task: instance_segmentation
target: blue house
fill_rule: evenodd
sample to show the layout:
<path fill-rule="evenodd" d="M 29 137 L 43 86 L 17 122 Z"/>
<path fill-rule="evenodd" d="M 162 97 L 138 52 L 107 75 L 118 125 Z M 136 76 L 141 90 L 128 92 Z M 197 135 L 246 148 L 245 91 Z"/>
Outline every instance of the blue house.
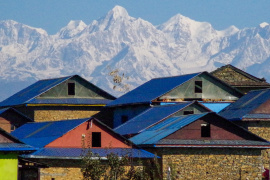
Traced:
<path fill-rule="evenodd" d="M 146 129 L 171 117 L 182 115 L 195 114 L 199 114 L 212 111 L 199 103 L 195 101 L 188 101 L 190 102 L 185 102 L 174 104 L 165 105 L 153 106 L 134 117 L 126 122 L 120 122 L 124 124 L 121 125 L 114 129 L 117 133 L 130 137 L 140 133 L 142 131 Z M 114 122 L 117 123 L 117 121 Z"/>
<path fill-rule="evenodd" d="M 114 113 L 112 121 L 118 123 L 112 124 L 113 127 L 117 126 L 122 121 L 126 121 L 136 116 L 150 107 L 150 105 L 160 105 L 168 103 L 177 103 L 185 101 L 191 101 L 196 100 L 206 102 L 221 102 L 219 101 L 227 102 L 231 102 L 235 101 L 243 95 L 241 92 L 208 73 L 209 72 L 200 72 L 202 73 L 197 73 L 178 76 L 161 78 L 156 78 L 149 81 L 145 83 L 115 100 L 109 103 L 106 107 L 112 108 Z"/>

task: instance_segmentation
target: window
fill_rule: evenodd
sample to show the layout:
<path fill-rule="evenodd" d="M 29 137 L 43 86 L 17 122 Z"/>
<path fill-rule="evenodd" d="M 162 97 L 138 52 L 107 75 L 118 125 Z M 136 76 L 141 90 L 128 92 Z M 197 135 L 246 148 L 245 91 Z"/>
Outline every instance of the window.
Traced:
<path fill-rule="evenodd" d="M 201 137 L 210 137 L 210 124 L 208 123 L 205 123 L 201 124 Z"/>
<path fill-rule="evenodd" d="M 121 122 L 122 124 L 128 121 L 128 116 L 123 115 L 122 117 L 121 115 Z"/>
<path fill-rule="evenodd" d="M 16 126 L 12 124 L 11 125 L 11 129 L 9 130 L 14 131 L 16 128 Z"/>
<path fill-rule="evenodd" d="M 184 111 L 183 114 L 184 115 L 194 114 L 194 111 Z"/>
<path fill-rule="evenodd" d="M 92 132 L 92 147 L 101 147 L 101 132 Z"/>
<path fill-rule="evenodd" d="M 195 93 L 202 93 L 202 81 L 195 81 Z"/>
<path fill-rule="evenodd" d="M 75 95 L 75 83 L 68 83 L 68 95 Z"/>

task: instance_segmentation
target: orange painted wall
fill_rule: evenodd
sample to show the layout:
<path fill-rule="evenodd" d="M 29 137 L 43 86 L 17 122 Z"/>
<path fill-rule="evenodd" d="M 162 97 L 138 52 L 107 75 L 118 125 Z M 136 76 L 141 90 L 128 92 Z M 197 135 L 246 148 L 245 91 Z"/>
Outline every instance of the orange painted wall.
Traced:
<path fill-rule="evenodd" d="M 109 132 L 107 128 L 91 120 L 92 122 L 92 126 L 90 121 L 82 124 L 77 127 L 69 132 L 65 134 L 61 137 L 57 139 L 45 146 L 46 147 L 53 147 L 74 148 L 81 148 L 82 146 L 82 136 L 85 135 L 85 142 L 89 142 L 89 139 L 91 139 L 91 133 L 94 132 L 101 132 L 101 147 L 97 147 L 100 148 L 132 148 L 131 146 L 127 145 L 123 142 L 122 143 L 122 139 L 110 132 Z"/>

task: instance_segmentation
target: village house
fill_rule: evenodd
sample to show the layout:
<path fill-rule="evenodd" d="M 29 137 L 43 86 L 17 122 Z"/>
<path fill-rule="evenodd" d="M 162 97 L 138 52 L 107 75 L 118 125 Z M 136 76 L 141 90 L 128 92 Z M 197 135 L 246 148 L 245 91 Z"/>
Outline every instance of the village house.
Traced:
<path fill-rule="evenodd" d="M 20 141 L 16 138 L 0 128 L 0 179 L 3 180 L 7 180 L 5 179 L 12 180 L 17 180 L 17 178 L 21 175 L 18 173 L 19 161 L 19 155 L 21 154 L 25 154 L 30 153 L 36 150 L 37 149 L 24 143 Z"/>
<path fill-rule="evenodd" d="M 262 179 L 263 162 L 261 156 L 261 151 L 270 147 L 269 142 L 257 136 L 212 112 L 208 113 L 175 116 L 168 118 L 161 122 L 144 130 L 130 139 L 135 144 L 151 152 L 156 153 L 161 157 L 163 170 L 163 177 L 167 177 L 168 173 L 177 177 L 176 179 Z"/>
<path fill-rule="evenodd" d="M 119 156 L 119 157 L 127 155 L 131 158 L 134 163 L 138 160 L 150 159 L 155 157 L 155 155 L 144 150 L 138 148 L 131 142 L 115 132 L 111 129 L 96 119 L 94 118 L 86 118 L 82 119 L 41 122 L 34 122 L 25 124 L 11 133 L 23 142 L 39 149 L 31 154 L 21 155 L 23 159 L 43 165 L 45 167 L 33 166 L 32 169 L 31 174 L 23 173 L 25 175 L 23 180 L 29 179 L 29 176 L 33 177 L 33 173 L 38 178 L 42 180 L 52 179 L 63 180 L 82 180 L 81 166 L 82 168 L 81 159 L 85 152 L 91 150 L 95 155 L 96 153 L 105 160 L 108 154 L 113 153 Z"/>
<path fill-rule="evenodd" d="M 160 78 L 156 78 L 149 81 L 145 83 L 115 100 L 109 103 L 106 107 L 111 108 L 113 112 L 113 119 L 109 119 L 105 122 L 114 122 L 113 127 L 114 129 L 121 124 L 118 122 L 123 122 L 128 120 L 136 116 L 144 111 L 150 107 L 150 105 L 162 105 L 168 103 L 176 103 L 186 101 L 192 101 L 194 100 L 206 102 L 231 102 L 235 101 L 243 95 L 241 92 L 225 83 L 207 72 L 200 72 L 202 73 L 197 73 L 178 76 Z"/>
<path fill-rule="evenodd" d="M 0 128 L 1 128 L 7 132 L 9 133 L 22 125 L 28 122 L 32 122 L 33 120 L 29 118 L 20 112 L 13 108 L 2 108 L 4 109 L 0 109 Z"/>
<path fill-rule="evenodd" d="M 59 78 L 40 80 L 10 97 L 0 103 L 0 107 L 12 107 L 37 122 L 44 121 L 53 121 L 57 120 L 70 119 L 83 118 L 90 117 L 99 112 L 104 106 L 116 98 L 81 77 L 77 75 L 72 76 Z"/>
<path fill-rule="evenodd" d="M 181 102 L 181 103 L 165 105 L 153 106 L 126 122 L 121 122 L 122 124 L 113 130 L 120 134 L 130 138 L 131 137 L 152 126 L 163 121 L 164 120 L 175 116 L 193 114 L 198 114 L 207 112 L 211 112 L 211 110 L 202 105 L 196 101 L 191 101 L 187 102 Z"/>
<path fill-rule="evenodd" d="M 252 75 L 233 66 L 229 64 L 219 68 L 212 72 L 210 73 L 214 76 L 227 83 L 233 87 L 237 88 L 240 91 L 245 94 L 252 90 L 256 90 L 270 88 L 270 84 L 263 78 L 258 78 Z"/>
<path fill-rule="evenodd" d="M 234 103 L 222 110 L 222 111 L 218 114 L 229 120 L 234 122 L 234 123 L 239 125 L 253 133 L 269 141 L 270 141 L 270 111 L 269 107 L 270 97 L 270 89 L 264 89 L 258 90 L 251 91 Z M 269 168 L 270 159 L 269 158 L 270 154 L 269 150 L 263 152 L 263 158 L 265 167 Z"/>

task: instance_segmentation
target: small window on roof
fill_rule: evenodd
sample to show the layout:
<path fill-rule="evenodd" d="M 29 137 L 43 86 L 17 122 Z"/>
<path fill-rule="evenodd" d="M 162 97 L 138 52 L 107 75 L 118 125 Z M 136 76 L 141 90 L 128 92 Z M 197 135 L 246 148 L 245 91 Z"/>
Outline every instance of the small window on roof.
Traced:
<path fill-rule="evenodd" d="M 184 115 L 194 114 L 194 111 L 184 111 L 183 114 Z"/>
<path fill-rule="evenodd" d="M 122 116 L 121 117 L 121 122 L 122 124 L 128 121 L 128 116 L 124 115 Z"/>
<path fill-rule="evenodd" d="M 101 132 L 92 132 L 92 147 L 101 147 Z"/>
<path fill-rule="evenodd" d="M 201 126 L 201 137 L 210 137 L 211 133 L 210 132 L 210 124 L 208 123 L 202 123 Z"/>
<path fill-rule="evenodd" d="M 17 128 L 16 127 L 14 124 L 11 124 L 11 126 L 10 130 L 13 131 Z"/>
<path fill-rule="evenodd" d="M 202 81 L 195 81 L 195 93 L 202 93 Z"/>
<path fill-rule="evenodd" d="M 75 83 L 68 83 L 68 95 L 75 95 Z"/>

